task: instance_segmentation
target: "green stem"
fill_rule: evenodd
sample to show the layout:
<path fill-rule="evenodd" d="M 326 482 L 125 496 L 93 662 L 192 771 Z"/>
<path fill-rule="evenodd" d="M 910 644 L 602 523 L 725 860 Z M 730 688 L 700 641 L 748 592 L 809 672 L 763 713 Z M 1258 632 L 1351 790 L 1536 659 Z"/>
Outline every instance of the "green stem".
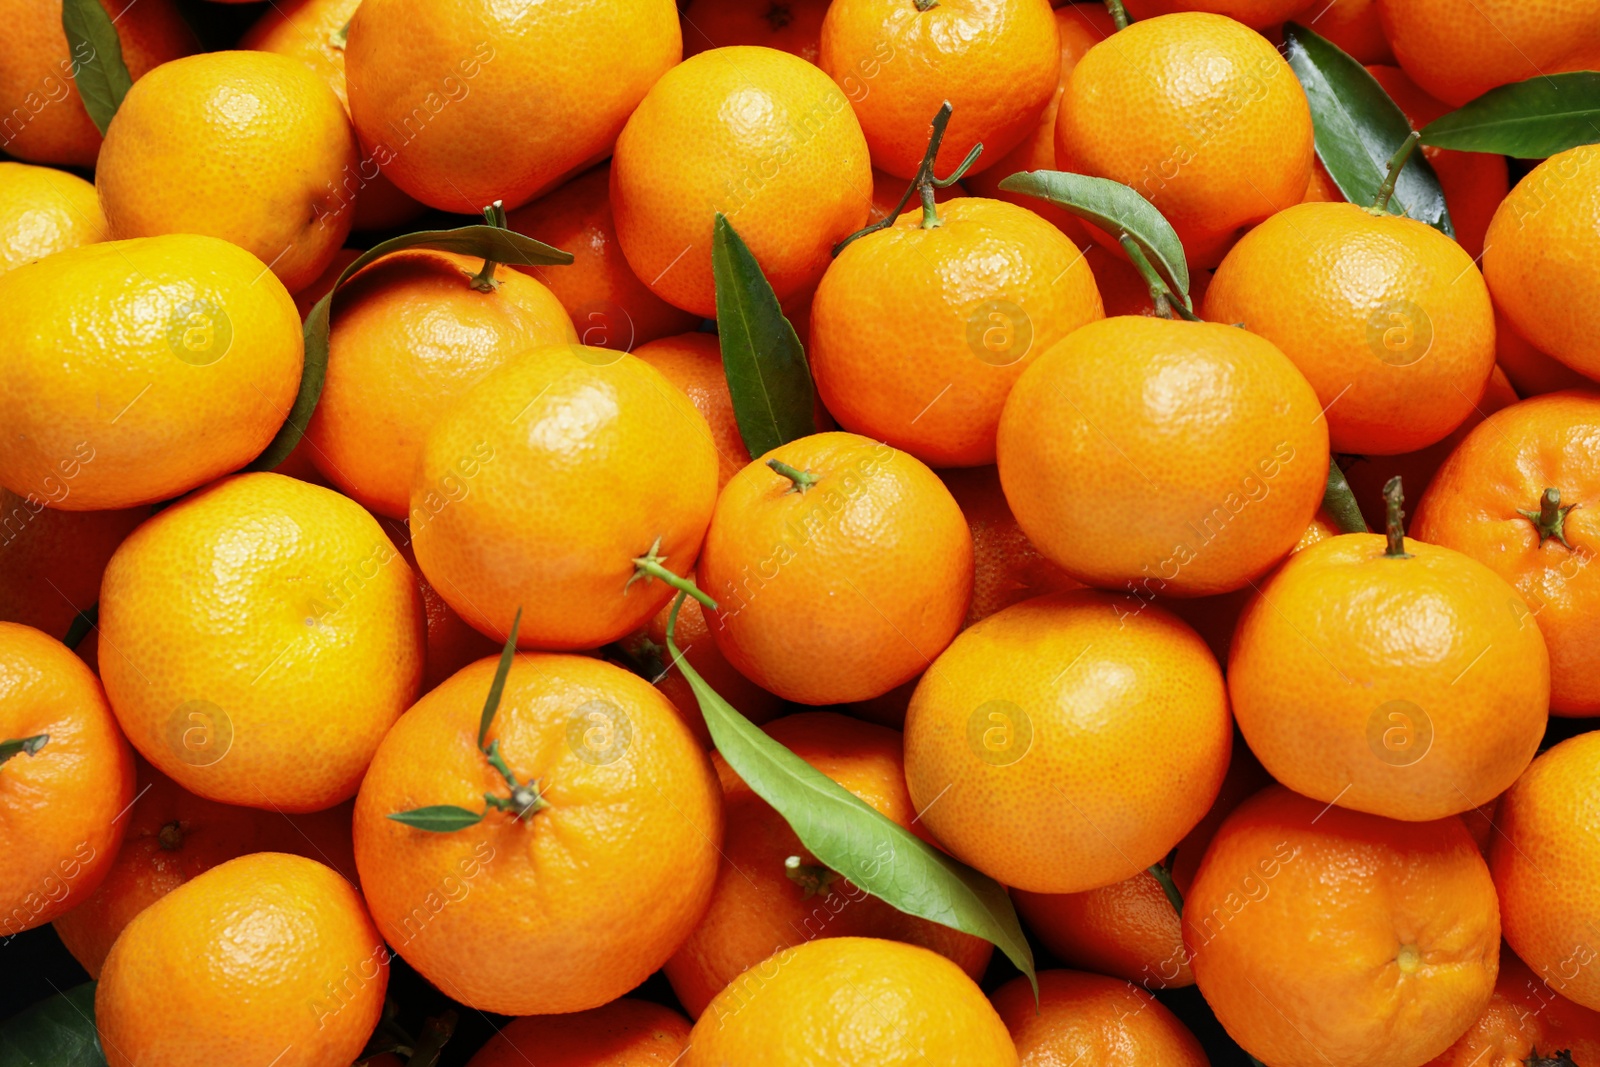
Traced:
<path fill-rule="evenodd" d="M 922 227 L 927 230 L 941 224 L 934 205 L 935 190 L 951 186 L 962 177 L 977 159 L 983 148 L 981 143 L 974 145 L 960 165 L 946 178 L 940 179 L 935 176 L 935 163 L 953 108 L 949 101 L 944 101 L 932 121 L 929 143 L 915 176 L 894 209 L 882 219 L 840 241 L 832 250 L 832 255 L 837 256 L 851 243 L 874 232 L 891 227 L 914 197 L 920 197 L 923 209 Z"/>
<path fill-rule="evenodd" d="M 83 611 L 79 612 L 73 619 L 63 640 L 67 648 L 74 651 L 78 648 L 82 641 L 97 624 L 98 620 L 98 602 Z"/>
<path fill-rule="evenodd" d="M 1386 506 L 1386 532 L 1387 542 L 1386 557 L 1399 559 L 1412 558 L 1404 549 L 1404 500 L 1401 476 L 1395 476 L 1386 483 L 1383 489 L 1383 496 Z"/>
<path fill-rule="evenodd" d="M 1106 0 L 1105 5 L 1113 20 L 1117 30 L 1126 29 L 1132 21 L 1127 12 L 1122 0 Z"/>
<path fill-rule="evenodd" d="M 1150 865 L 1148 871 L 1160 885 L 1176 913 L 1181 917 L 1183 913 L 1184 901 L 1168 870 L 1161 862 Z"/>
<path fill-rule="evenodd" d="M 1335 460 L 1330 459 L 1329 469 L 1323 502 L 1323 508 L 1335 521 L 1342 533 L 1368 533 L 1368 527 L 1347 479 Z"/>
<path fill-rule="evenodd" d="M 491 258 L 486 258 L 479 272 L 469 280 L 470 287 L 477 291 L 484 292 L 492 291 L 498 287 L 499 283 L 495 277 L 497 262 Z M 498 200 L 483 209 L 483 215 L 487 225 L 501 229 L 507 228 L 507 217 L 502 201 Z"/>
<path fill-rule="evenodd" d="M 1541 495 L 1540 504 L 1538 510 L 1528 510 L 1518 509 L 1518 513 L 1530 520 L 1538 530 L 1540 548 L 1548 539 L 1555 538 L 1565 547 L 1572 548 L 1565 537 L 1564 524 L 1567 515 L 1577 504 L 1562 505 L 1559 489 L 1548 486 Z"/>
<path fill-rule="evenodd" d="M 818 481 L 820 476 L 814 473 L 796 468 L 776 459 L 769 459 L 766 464 L 778 474 L 790 480 L 793 484 L 789 491 L 803 493 Z"/>
<path fill-rule="evenodd" d="M 637 580 L 655 578 L 682 592 L 695 597 L 703 606 L 711 610 L 717 610 L 717 602 L 698 587 L 692 580 L 673 573 L 664 566 L 666 557 L 659 554 L 660 540 L 658 536 L 647 555 L 632 559 L 636 571 L 626 584 L 630 585 Z"/>
<path fill-rule="evenodd" d="M 49 734 L 39 734 L 28 737 L 0 742 L 0 765 L 19 753 L 27 753 L 30 757 L 37 754 L 49 740 Z"/>
<path fill-rule="evenodd" d="M 1420 141 L 1420 132 L 1412 131 L 1388 162 L 1386 175 L 1378 190 L 1370 210 L 1375 214 L 1386 214 L 1400 173 Z"/>
<path fill-rule="evenodd" d="M 1188 321 L 1199 322 L 1200 318 L 1193 312 L 1184 299 L 1177 296 L 1155 268 L 1140 246 L 1125 232 L 1119 235 L 1119 241 L 1130 261 L 1146 282 L 1153 302 L 1159 314 L 1166 318 L 1172 318 L 1174 312 L 1180 317 Z"/>

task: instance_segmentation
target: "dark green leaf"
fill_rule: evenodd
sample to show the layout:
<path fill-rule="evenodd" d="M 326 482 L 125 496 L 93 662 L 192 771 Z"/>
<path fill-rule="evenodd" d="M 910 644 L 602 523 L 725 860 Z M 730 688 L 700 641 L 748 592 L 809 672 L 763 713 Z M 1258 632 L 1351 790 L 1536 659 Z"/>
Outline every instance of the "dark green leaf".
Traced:
<path fill-rule="evenodd" d="M 751 457 L 760 457 L 783 443 L 816 433 L 813 383 L 798 335 L 782 312 L 774 292 L 749 249 L 726 218 L 720 212 L 715 217 L 712 252 L 720 348 L 737 424 Z"/>
<path fill-rule="evenodd" d="M 1537 76 L 1526 81 L 1495 88 L 1453 112 L 1440 117 L 1422 130 L 1423 143 L 1449 149 L 1503 154 L 1528 159 L 1544 158 L 1580 145 L 1600 143 L 1600 71 L 1579 71 Z"/>
<path fill-rule="evenodd" d="M 453 805 L 438 805 L 419 808 L 403 812 L 388 814 L 388 818 L 414 828 L 431 832 L 444 833 L 457 831 L 475 825 L 482 820 L 484 814 Z"/>
<path fill-rule="evenodd" d="M 77 613 L 74 617 L 63 640 L 66 647 L 72 650 L 76 650 L 87 635 L 94 629 L 98 621 L 98 602 L 88 608 Z"/>
<path fill-rule="evenodd" d="M 1184 249 L 1171 225 L 1154 205 L 1130 187 L 1112 180 L 1080 174 L 1052 171 L 1014 173 L 1000 182 L 1001 189 L 1044 199 L 1094 224 L 1114 237 L 1126 233 L 1141 249 L 1175 292 L 1189 305 L 1188 293 L 1190 281 Z"/>
<path fill-rule="evenodd" d="M 53 996 L 26 1009 L 0 1025 L 0 1067 L 106 1067 L 106 1061 L 100 1049 L 94 1022 L 94 982 L 89 982 Z"/>
<path fill-rule="evenodd" d="M 1322 507 L 1335 521 L 1342 533 L 1368 533 L 1368 527 L 1351 488 L 1335 459 L 1330 461 L 1324 499 Z"/>
<path fill-rule="evenodd" d="M 521 606 L 515 612 L 513 623 L 503 647 L 480 720 L 480 727 L 478 733 L 478 744 L 481 749 L 498 708 L 511 665 L 515 656 L 517 639 L 520 628 Z"/>
<path fill-rule="evenodd" d="M 30 756 L 37 754 L 49 740 L 49 734 L 39 734 L 23 738 L 0 741 L 0 765 L 14 756 L 24 753 Z"/>
<path fill-rule="evenodd" d="M 940 851 L 886 817 L 776 741 L 721 698 L 698 674 L 674 643 L 675 622 L 685 594 L 678 595 L 666 637 L 670 656 L 691 685 L 717 750 L 753 791 L 779 812 L 818 861 L 899 910 L 988 940 L 1000 948 L 1037 988 L 1032 953 L 1006 891 L 998 883 Z"/>
<path fill-rule="evenodd" d="M 420 248 L 447 251 L 517 266 L 571 264 L 572 255 L 515 232 L 481 223 L 450 230 L 420 231 L 386 240 L 363 253 L 341 273 L 332 290 L 314 306 L 304 322 L 304 366 L 299 392 L 289 414 L 272 443 L 245 469 L 253 471 L 271 471 L 284 461 L 297 446 L 317 405 L 326 375 L 332 302 L 341 287 L 357 272 L 380 257 L 405 249 Z"/>
<path fill-rule="evenodd" d="M 1292 22 L 1284 26 L 1285 56 L 1307 95 L 1313 120 L 1316 151 L 1328 173 L 1348 202 L 1361 206 L 1372 205 L 1387 174 L 1388 162 L 1412 132 L 1405 114 L 1359 62 L 1317 34 Z M 1454 232 L 1437 177 L 1422 153 L 1414 153 L 1400 173 L 1388 210 L 1434 226 L 1452 237 Z"/>
<path fill-rule="evenodd" d="M 73 78 L 88 115 L 103 135 L 132 85 L 132 79 L 124 62 L 121 45 L 112 19 L 97 0 L 63 0 L 62 23 L 68 46 Z"/>

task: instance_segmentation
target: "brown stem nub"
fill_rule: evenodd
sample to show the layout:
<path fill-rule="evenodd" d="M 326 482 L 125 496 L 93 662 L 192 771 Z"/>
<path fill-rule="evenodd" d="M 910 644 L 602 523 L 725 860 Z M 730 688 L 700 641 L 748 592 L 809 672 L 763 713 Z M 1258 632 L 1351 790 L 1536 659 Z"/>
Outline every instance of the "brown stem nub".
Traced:
<path fill-rule="evenodd" d="M 1387 545 L 1386 556 L 1390 558 L 1411 558 L 1404 548 L 1404 523 L 1405 513 L 1403 509 L 1404 500 L 1401 476 L 1394 476 L 1383 487 L 1383 496 L 1386 506 L 1386 525 Z"/>
<path fill-rule="evenodd" d="M 932 121 L 929 143 L 915 176 L 895 208 L 879 221 L 847 237 L 834 246 L 831 254 L 836 257 L 851 243 L 874 232 L 891 227 L 914 197 L 920 198 L 923 210 L 922 227 L 927 230 L 941 224 L 933 203 L 936 190 L 951 186 L 964 175 L 977 159 L 983 148 L 981 143 L 975 144 L 960 165 L 949 175 L 942 179 L 935 177 L 934 165 L 954 107 L 949 101 L 944 101 Z"/>
<path fill-rule="evenodd" d="M 805 900 L 819 894 L 826 896 L 831 892 L 831 882 L 838 877 L 837 873 L 824 866 L 804 863 L 799 855 L 789 855 L 785 861 L 785 875 L 789 880 L 802 889 Z"/>
<path fill-rule="evenodd" d="M 1378 190 L 1371 209 L 1376 214 L 1386 214 L 1400 173 L 1420 141 L 1420 132 L 1412 131 L 1388 162 L 1386 175 Z"/>
<path fill-rule="evenodd" d="M 185 835 L 183 827 L 180 821 L 174 820 L 160 826 L 157 836 L 157 841 L 160 848 L 164 851 L 177 851 L 182 845 Z"/>
<path fill-rule="evenodd" d="M 1570 550 L 1571 547 L 1565 536 L 1564 525 L 1567 515 L 1577 504 L 1562 505 L 1559 489 L 1548 486 L 1541 495 L 1540 505 L 1537 510 L 1518 509 L 1519 513 L 1530 520 L 1538 530 L 1540 548 L 1547 540 L 1554 538 Z"/>

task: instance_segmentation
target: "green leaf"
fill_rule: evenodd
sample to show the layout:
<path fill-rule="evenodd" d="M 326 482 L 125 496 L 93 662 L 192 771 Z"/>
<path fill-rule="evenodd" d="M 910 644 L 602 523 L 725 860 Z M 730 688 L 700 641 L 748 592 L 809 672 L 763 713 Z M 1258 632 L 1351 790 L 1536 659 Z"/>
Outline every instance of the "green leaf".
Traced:
<path fill-rule="evenodd" d="M 1079 174 L 1054 171 L 1035 171 L 1012 174 L 1000 182 L 1001 189 L 1044 199 L 1092 223 L 1115 237 L 1125 233 L 1135 242 L 1187 307 L 1190 281 L 1184 249 L 1171 225 L 1154 205 L 1130 187 L 1112 180 Z"/>
<path fill-rule="evenodd" d="M 691 685 L 718 752 L 754 792 L 779 812 L 819 862 L 899 910 L 991 941 L 1037 986 L 1032 954 L 1009 896 L 999 883 L 943 853 L 883 815 L 768 735 L 715 693 L 675 646 L 676 616 L 686 594 L 680 593 L 673 606 L 666 637 L 670 656 Z"/>
<path fill-rule="evenodd" d="M 271 471 L 284 461 L 297 446 L 316 407 L 326 377 L 332 301 L 344 284 L 362 268 L 389 253 L 414 248 L 448 251 L 517 266 L 571 264 L 573 255 L 515 232 L 483 224 L 473 224 L 450 230 L 417 231 L 382 242 L 357 257 L 340 275 L 331 291 L 314 306 L 304 322 L 304 365 L 299 392 L 289 414 L 273 441 L 246 469 L 252 471 Z"/>
<path fill-rule="evenodd" d="M 517 638 L 520 629 L 521 605 L 515 612 L 513 624 L 503 647 L 480 720 L 478 735 L 478 746 L 482 748 L 488 731 L 492 723 L 502 697 L 504 687 L 515 655 Z"/>
<path fill-rule="evenodd" d="M 1342 533 L 1367 533 L 1369 529 L 1351 487 L 1336 460 L 1330 459 L 1329 469 L 1322 507 L 1335 521 Z"/>
<path fill-rule="evenodd" d="M 32 756 L 38 753 L 49 740 L 49 734 L 39 734 L 23 738 L 0 741 L 0 764 L 4 763 L 12 757 L 22 753 Z"/>
<path fill-rule="evenodd" d="M 106 1067 L 106 1060 L 100 1049 L 94 1022 L 95 983 L 87 982 L 33 1005 L 0 1025 L 0 1067 Z"/>
<path fill-rule="evenodd" d="M 1405 114 L 1358 61 L 1315 32 L 1291 22 L 1284 26 L 1285 57 L 1303 87 L 1311 109 L 1317 155 L 1346 200 L 1358 206 L 1371 206 L 1387 174 L 1388 162 L 1412 132 Z M 1454 236 L 1454 231 L 1436 174 L 1421 153 L 1414 153 L 1401 171 L 1388 207 L 1392 214 L 1402 214 Z"/>
<path fill-rule="evenodd" d="M 62 23 L 67 41 L 73 77 L 88 115 L 103 135 L 132 85 L 132 80 L 123 58 L 121 45 L 112 19 L 97 0 L 64 0 L 62 7 Z"/>
<path fill-rule="evenodd" d="M 414 828 L 430 832 L 443 833 L 453 832 L 473 826 L 482 820 L 484 814 L 453 805 L 438 805 L 419 808 L 403 812 L 388 814 L 388 818 Z"/>
<path fill-rule="evenodd" d="M 1580 145 L 1600 143 L 1600 71 L 1579 71 L 1540 76 L 1494 89 L 1422 128 L 1423 143 L 1449 149 L 1501 154 L 1528 159 L 1544 158 Z"/>
<path fill-rule="evenodd" d="M 715 216 L 712 255 L 720 348 L 737 424 L 750 455 L 756 458 L 789 441 L 816 433 L 813 383 L 798 335 L 782 312 L 774 291 L 748 248 L 729 221 L 720 212 Z"/>

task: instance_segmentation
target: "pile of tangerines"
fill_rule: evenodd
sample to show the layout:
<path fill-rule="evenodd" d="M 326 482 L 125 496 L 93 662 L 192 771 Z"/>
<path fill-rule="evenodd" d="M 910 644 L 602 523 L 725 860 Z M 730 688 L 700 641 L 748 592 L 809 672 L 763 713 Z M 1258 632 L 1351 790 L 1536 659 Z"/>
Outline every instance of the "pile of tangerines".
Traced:
<path fill-rule="evenodd" d="M 0 0 L 0 603 L 0 968 L 57 936 L 94 984 L 34 991 L 0 1027 L 0 1064 L 213 1067 L 758 1065 L 1600 1067 L 1600 731 L 1600 432 L 1600 73 L 1599 0 L 692 0 L 273 0 Z M 411 1018 L 388 984 L 404 972 L 454 1009 Z M 498 1031 L 480 1050 L 449 1038 L 467 1016 Z"/>

